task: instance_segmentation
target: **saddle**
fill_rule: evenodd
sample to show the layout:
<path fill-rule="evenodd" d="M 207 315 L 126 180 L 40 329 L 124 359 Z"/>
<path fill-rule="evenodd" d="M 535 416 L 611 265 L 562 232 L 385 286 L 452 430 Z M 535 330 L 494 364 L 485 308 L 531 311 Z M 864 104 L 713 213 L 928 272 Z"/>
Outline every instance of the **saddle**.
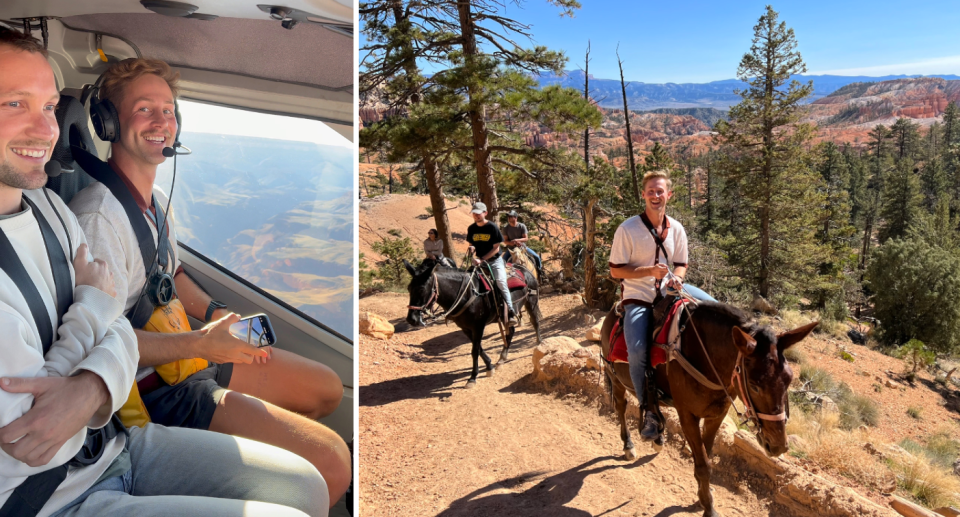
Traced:
<path fill-rule="evenodd" d="M 527 286 L 525 277 L 522 270 L 514 267 L 509 264 L 507 266 L 507 286 L 509 290 L 521 289 Z M 491 291 L 492 287 L 490 282 L 487 278 L 485 274 L 479 275 L 481 280 L 481 286 L 480 290 L 481 294 Z"/>
<path fill-rule="evenodd" d="M 677 314 L 680 308 L 685 301 L 679 297 L 673 296 L 662 299 L 655 307 L 653 315 L 657 323 L 652 334 L 653 338 L 653 346 L 649 347 L 650 358 L 648 364 L 650 369 L 654 369 L 661 364 L 666 364 L 669 350 L 674 349 L 679 351 L 680 318 Z M 607 361 L 628 363 L 628 353 L 625 338 L 622 329 L 622 316 L 615 323 L 610 335 L 611 349 Z"/>

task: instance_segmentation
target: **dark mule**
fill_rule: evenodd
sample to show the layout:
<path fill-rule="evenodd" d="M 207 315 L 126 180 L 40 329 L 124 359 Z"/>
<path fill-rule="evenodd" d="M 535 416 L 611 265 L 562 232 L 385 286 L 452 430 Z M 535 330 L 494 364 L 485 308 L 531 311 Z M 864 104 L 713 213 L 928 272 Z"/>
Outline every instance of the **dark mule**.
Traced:
<path fill-rule="evenodd" d="M 720 515 L 714 508 L 710 487 L 711 464 L 709 460 L 717 433 L 732 401 L 729 397 L 739 397 L 745 406 L 760 443 L 772 458 L 787 452 L 786 419 L 789 411 L 787 393 L 793 373 L 783 354 L 786 349 L 804 339 L 816 327 L 818 321 L 778 335 L 769 327 L 757 325 L 738 309 L 725 304 L 700 301 L 682 332 L 680 354 L 717 389 L 707 388 L 676 361 L 669 362 L 669 375 L 665 364 L 658 366 L 655 373 L 657 386 L 666 398 L 672 398 L 684 435 L 693 453 L 700 502 L 704 509 L 704 517 L 716 517 Z M 637 457 L 626 423 L 626 389 L 635 394 L 627 363 L 608 364 L 606 378 L 612 393 L 621 429 L 625 456 L 629 461 Z M 607 357 L 611 346 L 610 334 L 617 317 L 614 307 L 605 319 L 601 332 L 602 353 Z M 744 373 L 735 378 L 736 371 Z"/>
<path fill-rule="evenodd" d="M 480 345 L 486 325 L 495 322 L 503 307 L 495 307 L 493 290 L 479 295 L 480 283 L 476 269 L 467 273 L 426 259 L 417 269 L 405 260 L 405 265 L 412 277 L 408 289 L 410 293 L 410 303 L 406 320 L 411 326 L 424 326 L 423 311 L 430 311 L 435 304 L 443 308 L 445 317 L 451 320 L 471 339 L 473 368 L 466 387 L 475 387 L 478 374 L 478 358 L 482 357 L 487 369 L 487 375 L 491 376 L 501 362 L 505 362 L 515 329 L 509 328 L 506 335 L 506 340 L 497 363 L 493 364 Z M 521 307 L 526 307 L 537 336 L 537 344 L 541 343 L 539 330 L 541 315 L 538 305 L 538 286 L 536 278 L 528 270 L 523 270 L 527 287 L 511 291 L 514 307 L 519 319 L 523 317 Z"/>

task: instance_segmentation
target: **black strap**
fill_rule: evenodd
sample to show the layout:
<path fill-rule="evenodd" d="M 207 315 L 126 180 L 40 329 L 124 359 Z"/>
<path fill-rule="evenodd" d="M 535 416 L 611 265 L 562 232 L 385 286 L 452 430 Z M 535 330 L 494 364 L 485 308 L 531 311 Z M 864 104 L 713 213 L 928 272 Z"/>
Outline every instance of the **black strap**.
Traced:
<path fill-rule="evenodd" d="M 0 268 L 10 277 L 21 293 L 28 305 L 39 333 L 45 355 L 54 341 L 56 328 L 51 323 L 48 311 L 39 291 L 27 272 L 11 242 L 0 228 Z M 52 228 L 34 203 L 25 196 L 23 198 L 31 209 L 39 224 L 48 256 L 55 285 L 56 295 L 57 329 L 62 321 L 62 317 L 73 301 L 73 281 L 71 276 L 69 263 L 58 238 Z"/>
<path fill-rule="evenodd" d="M 95 179 L 105 185 L 116 198 L 124 209 L 133 230 L 137 238 L 145 270 L 148 278 L 152 272 L 157 249 L 150 228 L 132 194 L 117 174 L 109 165 L 81 148 L 73 146 L 71 150 L 78 164 Z"/>
<path fill-rule="evenodd" d="M 159 252 L 157 256 L 158 263 L 161 269 L 166 270 L 168 264 L 175 263 L 173 252 L 169 243 L 169 229 L 167 221 L 167 217 L 159 203 L 154 195 L 151 200 L 154 207 L 157 213 L 147 209 L 146 214 L 157 228 L 158 236 Z M 164 234 L 160 237 L 161 228 Z"/>
<path fill-rule="evenodd" d="M 130 436 L 128 432 L 114 413 L 109 424 L 100 429 L 88 429 L 87 437 L 81 449 L 75 457 L 67 463 L 46 471 L 29 476 L 18 486 L 14 490 L 0 509 L 0 517 L 35 517 L 40 511 L 66 477 L 70 466 L 80 467 L 94 464 L 101 458 L 106 445 L 120 433 Z"/>
<path fill-rule="evenodd" d="M 69 255 L 65 253 L 57 236 L 53 229 L 34 202 L 24 195 L 23 199 L 30 207 L 37 219 L 50 263 L 56 292 L 57 330 L 62 323 L 64 314 L 73 303 L 73 293 L 74 283 L 71 275 L 70 264 L 68 259 Z M 44 353 L 48 351 L 49 345 L 45 345 Z M 56 212 L 56 207 L 51 206 Z M 67 231 L 64 223 L 64 230 Z"/>
<path fill-rule="evenodd" d="M 667 224 L 666 215 L 664 215 L 664 236 L 657 233 L 652 223 L 647 216 L 646 213 L 641 213 L 640 217 L 642 221 L 651 234 L 657 246 L 654 264 L 655 266 L 659 261 L 659 255 L 662 250 L 665 263 L 669 263 L 669 258 L 664 246 L 664 237 L 667 230 L 666 225 Z M 655 296 L 655 303 L 661 299 L 661 280 L 658 278 L 655 282 L 655 287 L 656 291 Z"/>
<path fill-rule="evenodd" d="M 131 192 L 110 165 L 83 149 L 73 146 L 71 151 L 75 159 L 82 169 L 90 174 L 93 178 L 106 186 L 121 204 L 136 236 L 144 265 L 145 277 L 147 283 L 160 266 L 167 267 L 167 253 L 157 254 L 157 247 L 148 224 Z M 143 289 L 140 298 L 126 315 L 134 328 L 142 328 L 149 320 L 155 307 L 148 293 Z M 160 232 L 159 227 L 157 240 L 160 244 L 160 249 L 169 251 L 167 232 Z M 162 210 L 152 197 L 155 208 L 162 214 Z M 156 221 L 155 216 L 147 209 L 148 214 Z"/>

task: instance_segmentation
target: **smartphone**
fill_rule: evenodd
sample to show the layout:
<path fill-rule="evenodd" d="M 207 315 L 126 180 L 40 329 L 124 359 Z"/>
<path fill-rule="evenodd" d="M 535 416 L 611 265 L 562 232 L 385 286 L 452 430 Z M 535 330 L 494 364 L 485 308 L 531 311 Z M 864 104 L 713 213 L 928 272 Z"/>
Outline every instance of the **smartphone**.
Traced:
<path fill-rule="evenodd" d="M 245 317 L 230 326 L 230 333 L 235 337 L 248 343 L 258 347 L 271 346 L 276 343 L 275 334 L 267 314 L 257 314 L 251 316 Z"/>

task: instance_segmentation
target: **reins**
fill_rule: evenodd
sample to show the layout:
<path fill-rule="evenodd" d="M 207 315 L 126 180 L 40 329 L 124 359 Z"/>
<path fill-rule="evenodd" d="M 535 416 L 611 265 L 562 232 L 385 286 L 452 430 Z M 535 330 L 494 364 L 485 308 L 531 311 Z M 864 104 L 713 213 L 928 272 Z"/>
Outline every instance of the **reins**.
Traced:
<path fill-rule="evenodd" d="M 774 415 L 762 413 L 756 411 L 748 390 L 749 380 L 746 375 L 745 370 L 744 356 L 739 350 L 731 380 L 735 385 L 745 408 L 743 412 L 738 409 L 735 401 L 717 371 L 693 320 L 693 315 L 684 302 L 681 309 L 688 312 L 688 321 L 692 328 L 709 366 L 714 375 L 722 384 L 706 383 L 698 377 L 699 382 L 710 389 L 717 391 L 713 386 L 719 385 L 726 397 L 737 414 L 741 425 L 745 424 L 749 427 L 752 423 L 756 428 L 756 432 L 760 431 L 760 420 L 775 421 L 787 421 L 786 410 Z M 681 287 L 680 293 L 696 305 L 697 301 Z M 688 372 L 691 371 L 685 367 Z"/>
<path fill-rule="evenodd" d="M 422 306 L 416 306 L 408 305 L 407 308 L 411 310 L 426 312 L 432 317 L 436 317 L 454 310 L 463 299 L 472 284 L 476 274 L 476 270 L 466 277 L 466 282 L 461 278 L 458 294 L 453 305 L 448 309 L 443 309 L 441 305 L 442 312 L 434 313 L 433 309 L 439 302 L 439 282 L 435 266 L 431 273 L 433 280 L 433 284 L 430 297 Z M 446 315 L 444 319 L 451 319 L 460 315 L 470 304 L 465 302 L 462 307 L 454 314 Z"/>

